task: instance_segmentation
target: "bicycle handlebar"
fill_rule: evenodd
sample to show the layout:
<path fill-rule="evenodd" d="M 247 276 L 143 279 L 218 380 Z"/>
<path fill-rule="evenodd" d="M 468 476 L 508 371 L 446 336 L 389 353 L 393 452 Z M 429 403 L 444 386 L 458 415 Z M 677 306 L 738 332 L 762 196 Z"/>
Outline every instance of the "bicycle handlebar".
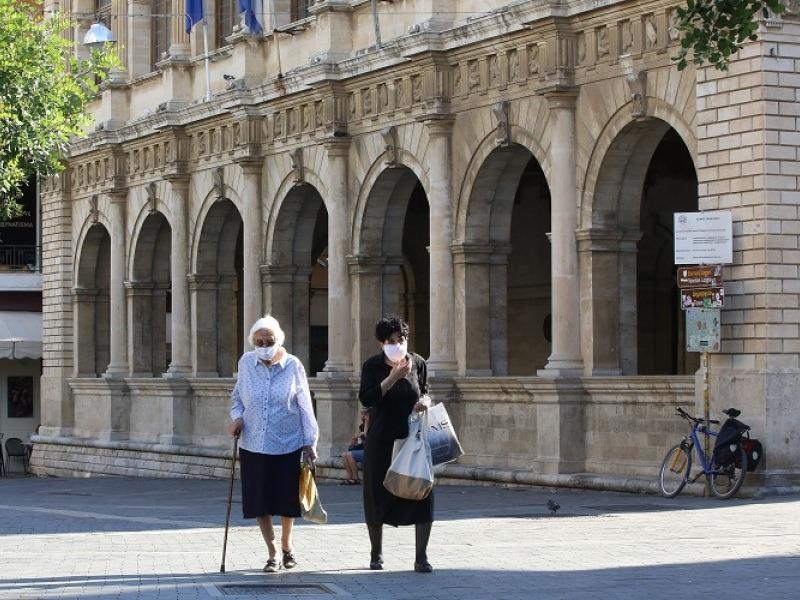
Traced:
<path fill-rule="evenodd" d="M 694 424 L 700 424 L 704 422 L 704 419 L 698 418 L 693 417 L 680 407 L 676 407 L 676 413 L 680 416 L 686 419 Z M 717 420 L 709 419 L 709 424 L 718 424 L 721 423 Z"/>

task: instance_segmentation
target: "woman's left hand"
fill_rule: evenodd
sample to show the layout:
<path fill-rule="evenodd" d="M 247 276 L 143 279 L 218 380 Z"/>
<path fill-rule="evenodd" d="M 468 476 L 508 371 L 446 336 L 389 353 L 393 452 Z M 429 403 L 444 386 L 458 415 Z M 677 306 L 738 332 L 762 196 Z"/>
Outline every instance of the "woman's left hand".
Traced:
<path fill-rule="evenodd" d="M 428 408 L 426 404 L 420 401 L 419 401 L 414 405 L 414 410 L 419 413 L 424 412 Z"/>
<path fill-rule="evenodd" d="M 316 461 L 317 457 L 317 455 L 313 447 L 311 446 L 304 446 L 303 451 L 307 460 L 312 461 L 310 462 Z"/>

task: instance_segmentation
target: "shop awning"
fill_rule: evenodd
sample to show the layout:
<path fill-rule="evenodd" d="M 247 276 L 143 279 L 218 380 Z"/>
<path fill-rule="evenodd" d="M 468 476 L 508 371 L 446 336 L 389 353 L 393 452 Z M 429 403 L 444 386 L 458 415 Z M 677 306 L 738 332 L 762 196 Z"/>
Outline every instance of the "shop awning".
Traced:
<path fill-rule="evenodd" d="M 21 359 L 25 358 L 40 359 L 42 355 L 42 332 L 41 313 L 35 312 L 0 311 L 0 359 Z"/>

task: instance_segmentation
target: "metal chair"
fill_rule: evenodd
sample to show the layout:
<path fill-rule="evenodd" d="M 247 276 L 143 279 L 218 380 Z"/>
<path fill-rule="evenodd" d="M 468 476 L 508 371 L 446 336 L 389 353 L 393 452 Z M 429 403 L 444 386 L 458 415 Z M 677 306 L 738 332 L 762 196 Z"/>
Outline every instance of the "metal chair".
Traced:
<path fill-rule="evenodd" d="M 21 439 L 14 437 L 7 440 L 5 444 L 6 454 L 8 458 L 8 465 L 10 470 L 11 460 L 14 457 L 22 459 L 24 472 L 28 474 L 28 453 L 27 449 L 23 444 Z"/>

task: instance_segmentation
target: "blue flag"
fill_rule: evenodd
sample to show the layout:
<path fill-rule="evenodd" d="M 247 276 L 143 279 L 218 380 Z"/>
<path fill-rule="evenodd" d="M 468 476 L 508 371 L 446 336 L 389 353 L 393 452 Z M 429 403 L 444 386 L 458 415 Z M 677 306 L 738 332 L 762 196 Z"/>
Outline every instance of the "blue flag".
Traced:
<path fill-rule="evenodd" d="M 245 23 L 251 33 L 262 33 L 262 27 L 257 18 L 253 9 L 253 0 L 238 0 L 238 4 L 240 13 L 244 13 Z"/>
<path fill-rule="evenodd" d="M 203 0 L 186 0 L 186 32 L 190 33 L 193 27 L 204 18 Z"/>

